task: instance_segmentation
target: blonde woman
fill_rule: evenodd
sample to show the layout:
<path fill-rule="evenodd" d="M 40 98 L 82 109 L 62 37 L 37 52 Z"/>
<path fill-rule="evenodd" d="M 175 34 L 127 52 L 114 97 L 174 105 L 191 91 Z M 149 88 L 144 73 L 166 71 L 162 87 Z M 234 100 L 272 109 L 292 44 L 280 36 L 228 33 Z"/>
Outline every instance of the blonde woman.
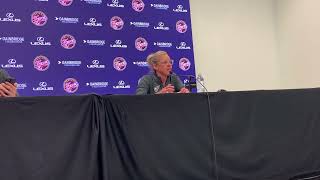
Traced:
<path fill-rule="evenodd" d="M 189 93 L 188 89 L 184 87 L 184 85 L 178 76 L 173 73 L 172 72 L 172 62 L 167 52 L 163 51 L 158 51 L 158 52 L 151 54 L 147 57 L 147 63 L 148 63 L 151 70 L 149 74 L 145 75 L 139 80 L 138 85 L 136 92 L 137 95 L 154 94 L 172 93 L 176 92 L 183 93 Z"/>

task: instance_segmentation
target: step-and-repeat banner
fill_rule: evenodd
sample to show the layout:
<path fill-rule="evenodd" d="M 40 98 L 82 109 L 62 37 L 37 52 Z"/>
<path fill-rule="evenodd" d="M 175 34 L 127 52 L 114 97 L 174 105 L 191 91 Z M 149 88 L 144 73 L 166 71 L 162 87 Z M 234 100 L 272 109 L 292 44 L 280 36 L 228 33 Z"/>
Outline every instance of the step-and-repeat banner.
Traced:
<path fill-rule="evenodd" d="M 0 16 L 0 67 L 8 71 L 10 75 L 16 78 L 18 83 L 18 91 L 21 96 L 38 96 L 94 93 L 101 94 L 134 94 L 138 79 L 143 75 L 150 72 L 145 60 L 149 54 L 158 50 L 167 51 L 173 61 L 174 72 L 179 75 L 195 75 L 189 0 L 62 0 L 9 0 L 1 3 Z M 182 77 L 183 82 L 188 81 Z"/>

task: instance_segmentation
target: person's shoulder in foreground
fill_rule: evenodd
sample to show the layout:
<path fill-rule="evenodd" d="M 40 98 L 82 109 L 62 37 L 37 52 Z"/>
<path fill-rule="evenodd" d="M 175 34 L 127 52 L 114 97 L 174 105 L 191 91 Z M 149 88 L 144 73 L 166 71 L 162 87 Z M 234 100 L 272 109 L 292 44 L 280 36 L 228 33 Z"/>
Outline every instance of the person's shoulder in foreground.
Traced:
<path fill-rule="evenodd" d="M 6 79 L 10 78 L 9 74 L 4 70 L 2 69 L 0 69 L 0 97 L 16 97 L 17 95 L 17 85 L 16 83 L 12 84 L 12 83 L 6 81 Z"/>

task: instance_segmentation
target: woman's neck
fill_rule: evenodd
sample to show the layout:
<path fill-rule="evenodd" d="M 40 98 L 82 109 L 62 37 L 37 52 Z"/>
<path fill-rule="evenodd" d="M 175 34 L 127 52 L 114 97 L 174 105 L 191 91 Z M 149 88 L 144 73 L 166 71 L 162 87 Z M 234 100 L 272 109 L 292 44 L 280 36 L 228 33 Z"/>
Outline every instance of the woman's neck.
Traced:
<path fill-rule="evenodd" d="M 156 73 L 157 75 L 160 79 L 163 85 L 165 85 L 167 78 L 168 77 L 164 75 L 157 72 Z"/>

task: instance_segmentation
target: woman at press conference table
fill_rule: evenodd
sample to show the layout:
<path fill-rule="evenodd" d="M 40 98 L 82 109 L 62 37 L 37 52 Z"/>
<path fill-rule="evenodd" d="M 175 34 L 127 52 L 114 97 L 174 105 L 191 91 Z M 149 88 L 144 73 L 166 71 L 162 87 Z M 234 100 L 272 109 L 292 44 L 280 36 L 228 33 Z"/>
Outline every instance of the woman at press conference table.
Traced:
<path fill-rule="evenodd" d="M 1 69 L 0 70 L 0 97 L 16 97 L 17 95 L 17 85 L 16 83 L 11 80 L 13 80 L 5 70 Z M 12 82 L 9 82 L 10 81 Z"/>
<path fill-rule="evenodd" d="M 178 76 L 176 74 L 172 73 L 172 62 L 167 52 L 163 51 L 159 51 L 149 55 L 147 58 L 147 62 L 151 70 L 149 74 L 145 75 L 141 78 L 139 80 L 136 92 L 137 95 L 154 94 L 172 93 L 176 92 L 183 93 L 189 93 L 189 89 L 185 88 L 182 82 Z"/>

